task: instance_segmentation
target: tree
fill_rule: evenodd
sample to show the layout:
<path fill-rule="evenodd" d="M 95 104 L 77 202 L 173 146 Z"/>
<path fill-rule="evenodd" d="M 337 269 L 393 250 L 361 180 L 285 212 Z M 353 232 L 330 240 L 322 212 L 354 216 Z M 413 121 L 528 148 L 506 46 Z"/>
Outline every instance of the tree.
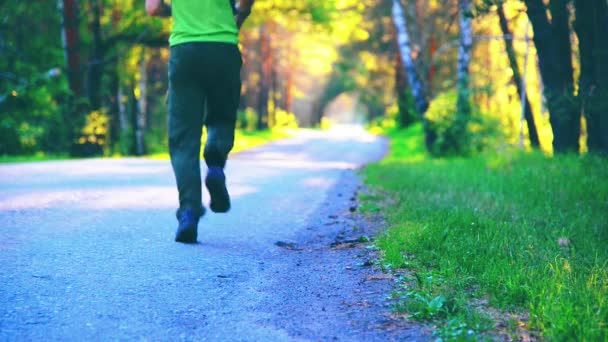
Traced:
<path fill-rule="evenodd" d="M 404 128 L 408 127 L 417 121 L 416 115 L 410 105 L 410 99 L 411 93 L 407 83 L 406 75 L 404 69 L 402 60 L 398 51 L 398 49 L 395 49 L 395 60 L 394 64 L 395 70 L 394 69 L 395 77 L 395 90 L 397 98 L 398 114 L 397 122 L 400 128 Z"/>
<path fill-rule="evenodd" d="M 435 137 L 433 133 L 430 129 L 429 124 L 425 117 L 425 114 L 429 106 L 426 93 L 423 85 L 417 73 L 412 54 L 412 48 L 407 26 L 406 18 L 400 0 L 393 0 L 392 11 L 393 20 L 397 34 L 398 47 L 400 56 L 404 70 L 407 76 L 408 82 L 414 98 L 416 111 L 421 115 L 425 131 L 425 142 L 427 149 L 431 150 L 434 143 Z"/>
<path fill-rule="evenodd" d="M 467 135 L 468 135 L 467 128 L 471 115 L 470 93 L 469 84 L 470 74 L 469 69 L 471 57 L 471 51 L 473 43 L 473 37 L 471 13 L 471 4 L 470 0 L 459 0 L 460 36 L 457 73 L 457 98 L 456 113 L 454 121 L 450 130 L 450 148 L 455 152 L 460 154 L 464 152 L 468 146 Z"/>
<path fill-rule="evenodd" d="M 575 0 L 576 18 L 575 26 L 579 41 L 581 72 L 579 83 L 579 91 L 580 101 L 587 123 L 588 140 L 587 144 L 590 152 L 602 153 L 608 155 L 608 39 L 608 11 L 606 1 L 602 0 Z"/>
<path fill-rule="evenodd" d="M 82 76 L 80 52 L 80 38 L 77 1 L 71 0 L 59 0 L 58 2 L 60 11 L 63 19 L 61 26 L 62 26 L 62 38 L 64 51 L 66 62 L 66 67 L 70 88 L 74 96 L 78 97 L 82 95 L 83 90 L 81 74 Z"/>
<path fill-rule="evenodd" d="M 270 95 L 272 79 L 272 53 L 270 24 L 264 24 L 259 28 L 260 42 L 259 46 L 260 52 L 259 51 L 260 63 L 260 74 L 261 78 L 259 84 L 259 95 L 257 113 L 258 117 L 257 122 L 257 129 L 261 130 L 269 127 L 269 112 L 268 103 L 270 99 Z"/>
<path fill-rule="evenodd" d="M 544 93 L 550 115 L 550 120 L 554 135 L 553 144 L 554 151 L 558 153 L 569 152 L 578 152 L 579 148 L 580 124 L 580 113 L 576 104 L 576 99 L 574 95 L 574 70 L 572 60 L 572 50 L 570 40 L 568 0 L 551 0 L 548 9 L 542 0 L 525 0 L 528 16 L 532 24 L 534 32 L 534 42 L 537 50 L 540 70 L 544 86 Z M 547 12 L 550 12 L 551 20 L 547 17 Z"/>
<path fill-rule="evenodd" d="M 499 23 L 503 36 L 508 59 L 513 73 L 513 81 L 517 88 L 517 92 L 523 104 L 524 110 L 524 114 L 528 129 L 530 142 L 532 147 L 537 148 L 540 146 L 537 130 L 532 111 L 532 108 L 526 92 L 522 85 L 522 77 L 517 62 L 516 54 L 513 45 L 513 35 L 509 27 L 508 21 L 505 14 L 504 5 L 501 3 L 497 5 L 497 12 L 499 19 Z"/>
<path fill-rule="evenodd" d="M 67 63 L 62 43 L 61 23 L 63 19 L 63 12 L 58 11 L 58 2 L 39 2 L 5 1 L 0 3 L 0 66 L 0 155 L 11 154 L 26 154 L 42 151 L 58 153 L 68 151 L 72 140 L 72 126 L 65 123 L 78 122 L 65 114 L 71 105 L 69 97 L 70 89 L 67 72 L 64 67 Z"/>

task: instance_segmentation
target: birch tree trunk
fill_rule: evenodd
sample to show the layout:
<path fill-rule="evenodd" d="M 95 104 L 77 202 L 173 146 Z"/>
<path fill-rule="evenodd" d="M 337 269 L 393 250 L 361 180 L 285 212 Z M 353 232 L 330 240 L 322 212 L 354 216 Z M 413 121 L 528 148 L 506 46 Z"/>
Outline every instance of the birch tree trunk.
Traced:
<path fill-rule="evenodd" d="M 472 27 L 470 11 L 471 0 L 458 0 L 460 32 L 458 60 L 457 63 L 457 96 L 456 111 L 451 126 L 444 133 L 442 137 L 441 144 L 435 147 L 435 152 L 441 155 L 454 154 L 460 155 L 465 154 L 470 150 L 470 136 L 467 128 L 471 117 L 471 109 L 469 83 L 470 74 L 469 69 L 472 45 Z"/>
<path fill-rule="evenodd" d="M 423 84 L 417 74 L 414 61 L 412 57 L 412 49 L 411 42 L 407 28 L 406 17 L 400 0 L 393 0 L 392 11 L 393 22 L 396 30 L 398 51 L 406 74 L 411 91 L 415 101 L 415 109 L 422 118 L 425 134 L 425 144 L 428 150 L 431 151 L 436 139 L 436 135 L 432 130 L 428 122 L 425 118 L 425 114 L 428 109 L 429 105 Z"/>
<path fill-rule="evenodd" d="M 394 63 L 395 71 L 395 89 L 397 97 L 397 102 L 399 114 L 398 117 L 398 124 L 400 128 L 405 128 L 411 125 L 416 122 L 415 114 L 410 112 L 408 101 L 408 89 L 406 77 L 404 70 L 402 61 L 399 54 L 396 50 Z"/>
<path fill-rule="evenodd" d="M 141 156 L 145 154 L 145 142 L 144 138 L 145 134 L 147 110 L 148 105 L 147 100 L 147 65 L 145 52 L 145 48 L 142 48 L 140 64 L 139 94 L 135 136 L 136 142 L 136 154 Z"/>
<path fill-rule="evenodd" d="M 469 80 L 470 76 L 469 69 L 471 56 L 472 42 L 472 22 L 470 14 L 470 0 L 459 0 L 460 24 L 460 37 L 458 61 L 457 72 L 457 87 L 458 92 L 456 121 L 455 123 L 460 134 L 466 134 L 466 127 L 469 121 L 471 113 L 471 108 L 469 96 Z"/>
<path fill-rule="evenodd" d="M 398 47 L 401 59 L 415 100 L 415 105 L 416 109 L 420 115 L 424 116 L 427 110 L 429 105 L 424 91 L 424 87 L 417 73 L 412 55 L 412 51 L 411 42 L 407 28 L 406 18 L 400 0 L 393 0 L 392 12 L 393 20 L 397 34 Z"/>

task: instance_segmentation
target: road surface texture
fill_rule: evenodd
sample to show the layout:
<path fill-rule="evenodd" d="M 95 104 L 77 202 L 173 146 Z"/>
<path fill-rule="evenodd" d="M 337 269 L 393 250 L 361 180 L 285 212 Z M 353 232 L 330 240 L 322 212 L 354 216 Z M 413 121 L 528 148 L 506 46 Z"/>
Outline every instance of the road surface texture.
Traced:
<path fill-rule="evenodd" d="M 384 141 L 359 130 L 340 130 L 326 132 L 304 132 L 295 137 L 232 156 L 226 172 L 234 206 L 228 214 L 206 214 L 199 226 L 199 244 L 180 244 L 173 241 L 176 222 L 174 215 L 177 199 L 175 183 L 169 162 L 141 159 L 87 160 L 0 165 L 0 341 L 37 340 L 105 340 L 316 341 L 339 340 L 350 341 L 427 340 L 425 330 L 390 317 L 391 309 L 387 300 L 393 281 L 374 267 L 363 267 L 371 252 L 348 240 L 365 233 L 370 225 L 352 212 L 360 183 L 355 170 L 362 165 L 381 158 L 386 148 Z"/>

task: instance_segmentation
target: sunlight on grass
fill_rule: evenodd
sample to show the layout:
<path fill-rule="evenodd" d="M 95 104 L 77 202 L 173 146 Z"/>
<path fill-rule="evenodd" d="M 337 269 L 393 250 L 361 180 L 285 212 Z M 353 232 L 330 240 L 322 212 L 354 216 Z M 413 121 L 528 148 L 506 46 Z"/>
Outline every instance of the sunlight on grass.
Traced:
<path fill-rule="evenodd" d="M 237 130 L 235 136 L 235 142 L 234 147 L 231 153 L 232 154 L 266 144 L 270 142 L 294 136 L 299 129 L 285 128 L 283 129 L 275 129 L 269 130 L 248 132 L 243 130 Z M 5 163 L 11 163 L 34 162 L 56 160 L 64 160 L 73 159 L 68 155 L 47 155 L 39 151 L 37 154 L 29 156 L 0 156 L 0 164 Z M 152 153 L 143 157 L 156 160 L 170 160 L 168 151 L 159 153 Z M 125 157 L 119 154 L 116 154 L 108 157 L 118 159 Z M 206 142 L 206 135 L 203 135 L 202 144 Z"/>
<path fill-rule="evenodd" d="M 484 310 L 476 310 L 472 301 L 487 298 L 491 306 L 521 314 L 529 311 L 529 320 L 521 322 L 550 340 L 606 340 L 608 333 L 608 160 L 593 156 L 561 156 L 549 158 L 539 153 L 524 153 L 435 160 L 426 157 L 422 150 L 421 130 L 415 127 L 401 133 L 391 132 L 391 154 L 385 161 L 368 167 L 365 171 L 367 183 L 391 203 L 381 208 L 389 223 L 389 228 L 376 242 L 383 252 L 383 262 L 391 268 L 405 267 L 411 272 L 403 281 L 397 295 L 401 299 L 398 308 L 422 319 L 434 319 L 443 322 L 440 330 L 464 324 L 461 338 L 470 331 L 483 331 L 491 328 L 485 323 Z M 415 137 L 420 143 L 411 142 Z"/>
<path fill-rule="evenodd" d="M 236 130 L 234 147 L 231 153 L 232 154 L 266 144 L 266 143 L 290 137 L 294 135 L 296 131 L 295 129 L 275 129 L 271 130 L 257 131 L 249 132 L 241 130 Z M 159 153 L 148 156 L 149 158 L 157 160 L 169 160 L 170 158 L 168 152 L 164 153 Z M 206 140 L 206 134 L 204 134 L 202 141 L 203 147 Z"/>
<path fill-rule="evenodd" d="M 392 127 L 384 128 L 376 126 L 369 129 L 372 134 L 388 136 L 390 138 L 390 153 L 385 160 L 385 163 L 389 161 L 406 163 L 417 162 L 427 159 L 429 156 L 425 148 L 423 140 L 421 137 L 423 133 L 423 128 L 421 124 L 415 124 L 402 131 Z"/>
<path fill-rule="evenodd" d="M 14 163 L 33 162 L 44 161 L 61 160 L 70 158 L 66 155 L 48 155 L 42 152 L 39 152 L 32 156 L 0 156 L 0 164 L 7 163 Z"/>

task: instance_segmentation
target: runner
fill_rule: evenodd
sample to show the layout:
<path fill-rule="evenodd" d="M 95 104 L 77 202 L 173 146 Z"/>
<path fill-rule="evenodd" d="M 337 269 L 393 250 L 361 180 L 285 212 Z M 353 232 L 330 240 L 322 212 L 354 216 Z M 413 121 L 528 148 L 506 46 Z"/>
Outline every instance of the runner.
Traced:
<path fill-rule="evenodd" d="M 240 0 L 239 6 L 234 5 L 234 0 L 173 0 L 170 6 L 162 0 L 146 0 L 146 10 L 149 15 L 165 17 L 173 16 L 173 26 L 169 41 L 171 52 L 169 63 L 169 92 L 168 101 L 169 123 L 169 150 L 179 193 L 179 208 L 176 214 L 179 223 L 175 238 L 176 242 L 193 243 L 197 241 L 198 220 L 206 213 L 202 201 L 200 157 L 202 127 L 206 126 L 208 134 L 204 150 L 204 157 L 208 169 L 205 179 L 205 184 L 210 194 L 210 207 L 213 212 L 224 213 L 230 209 L 230 198 L 227 190 L 224 169 L 228 155 L 233 146 L 237 110 L 240 98 L 241 85 L 240 74 L 242 60 L 238 45 L 238 31 L 250 13 L 254 0 Z"/>

